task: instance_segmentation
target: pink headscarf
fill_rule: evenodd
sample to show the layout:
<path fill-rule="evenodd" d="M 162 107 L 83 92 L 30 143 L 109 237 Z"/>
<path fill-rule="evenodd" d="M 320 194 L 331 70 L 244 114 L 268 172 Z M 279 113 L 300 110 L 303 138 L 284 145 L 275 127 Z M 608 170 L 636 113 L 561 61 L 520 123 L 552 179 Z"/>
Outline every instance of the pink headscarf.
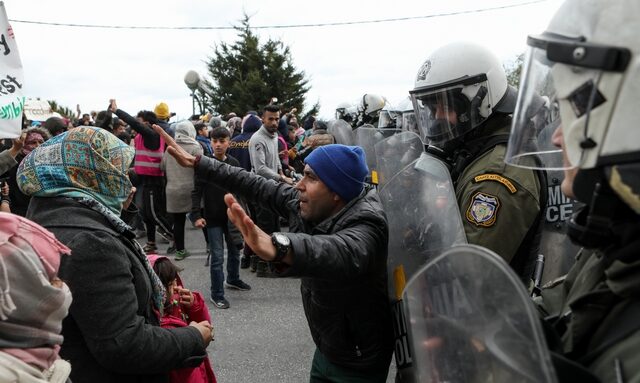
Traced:
<path fill-rule="evenodd" d="M 63 340 L 61 335 L 62 321 L 67 314 L 71 301 L 71 295 L 65 284 L 62 288 L 51 286 L 51 281 L 57 276 L 61 254 L 70 254 L 70 249 L 58 241 L 53 234 L 35 223 L 22 217 L 8 213 L 0 213 L 0 350 L 35 366 L 45 369 L 49 368 L 58 357 L 58 351 Z"/>

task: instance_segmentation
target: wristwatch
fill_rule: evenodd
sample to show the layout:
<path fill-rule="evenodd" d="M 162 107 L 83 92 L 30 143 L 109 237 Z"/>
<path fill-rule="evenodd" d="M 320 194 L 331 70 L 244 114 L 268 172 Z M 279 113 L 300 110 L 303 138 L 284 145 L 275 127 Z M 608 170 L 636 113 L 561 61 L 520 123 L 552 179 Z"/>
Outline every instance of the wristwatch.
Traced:
<path fill-rule="evenodd" d="M 281 262 L 288 253 L 291 246 L 291 241 L 287 236 L 282 233 L 278 232 L 274 232 L 271 236 L 272 242 L 276 249 L 276 255 L 272 262 Z"/>

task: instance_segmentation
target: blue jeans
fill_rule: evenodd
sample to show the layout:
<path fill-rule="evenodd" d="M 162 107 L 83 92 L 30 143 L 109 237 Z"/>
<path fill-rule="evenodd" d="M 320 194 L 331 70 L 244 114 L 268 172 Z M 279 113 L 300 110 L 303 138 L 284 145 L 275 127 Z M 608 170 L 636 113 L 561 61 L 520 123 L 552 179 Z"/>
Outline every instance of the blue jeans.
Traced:
<path fill-rule="evenodd" d="M 239 280 L 239 251 L 232 242 L 227 229 L 223 227 L 217 226 L 215 227 L 207 227 L 207 233 L 209 241 L 209 246 L 211 255 L 210 262 L 211 296 L 215 300 L 224 298 L 224 290 L 223 286 L 224 278 L 223 266 L 224 260 L 224 249 L 223 238 L 227 245 L 227 282 L 234 282 Z"/>

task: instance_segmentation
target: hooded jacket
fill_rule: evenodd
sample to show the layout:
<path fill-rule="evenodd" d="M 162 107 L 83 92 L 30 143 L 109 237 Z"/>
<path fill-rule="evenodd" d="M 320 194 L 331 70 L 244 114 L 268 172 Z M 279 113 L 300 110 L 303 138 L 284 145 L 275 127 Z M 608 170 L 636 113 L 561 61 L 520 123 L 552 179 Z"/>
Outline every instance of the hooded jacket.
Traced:
<path fill-rule="evenodd" d="M 241 167 L 248 171 L 251 171 L 251 164 L 249 152 L 249 141 L 251 137 L 261 126 L 261 120 L 256 116 L 248 117 L 247 121 L 243 124 L 242 133 L 232 138 L 230 144 L 227 154 L 228 154 L 237 159 Z"/>
<path fill-rule="evenodd" d="M 376 191 L 372 189 L 364 192 L 346 205 L 340 212 L 317 225 L 311 226 L 300 217 L 298 192 L 294 187 L 258 176 L 215 160 L 202 157 L 196 171 L 196 177 L 223 184 L 229 191 L 266 207 L 283 217 L 289 217 L 290 232 L 284 233 L 291 241 L 293 254 L 293 264 L 276 275 L 302 278 L 301 289 L 303 304 L 311 334 L 317 347 L 331 362 L 346 368 L 363 371 L 377 370 L 388 367 L 393 349 L 391 314 L 387 296 L 387 273 L 386 269 L 388 236 L 387 220 Z"/>

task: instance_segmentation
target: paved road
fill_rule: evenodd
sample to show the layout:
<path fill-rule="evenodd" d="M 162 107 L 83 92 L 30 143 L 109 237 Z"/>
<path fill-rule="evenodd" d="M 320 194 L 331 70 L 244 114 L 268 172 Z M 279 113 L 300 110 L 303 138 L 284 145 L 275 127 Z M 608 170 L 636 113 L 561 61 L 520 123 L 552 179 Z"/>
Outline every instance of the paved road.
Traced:
<path fill-rule="evenodd" d="M 249 291 L 226 290 L 225 295 L 231 307 L 224 310 L 216 309 L 207 301 L 215 330 L 215 340 L 209 347 L 209 354 L 219 383 L 250 383 L 254 382 L 269 383 L 307 382 L 310 365 L 315 348 L 308 329 L 301 302 L 299 279 L 269 278 L 258 278 L 247 269 L 240 269 L 241 278 L 253 288 Z M 209 269 L 204 266 L 206 255 L 204 239 L 201 230 L 194 230 L 187 221 L 186 238 L 186 248 L 193 256 L 176 263 L 185 269 L 181 273 L 182 280 L 188 288 L 202 292 L 208 301 L 210 284 Z M 393 365 L 387 382 L 394 382 L 395 369 Z M 164 254 L 168 244 L 159 243 L 159 253 Z"/>

